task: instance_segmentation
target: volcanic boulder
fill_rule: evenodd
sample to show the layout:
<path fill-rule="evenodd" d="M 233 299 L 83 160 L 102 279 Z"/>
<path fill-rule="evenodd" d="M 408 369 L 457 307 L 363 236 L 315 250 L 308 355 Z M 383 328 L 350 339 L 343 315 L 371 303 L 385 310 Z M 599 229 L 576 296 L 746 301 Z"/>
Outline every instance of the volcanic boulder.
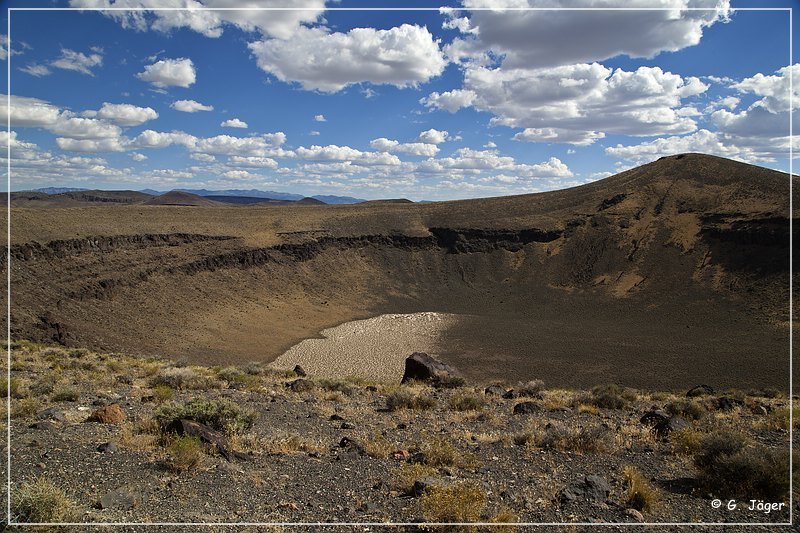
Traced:
<path fill-rule="evenodd" d="M 458 374 L 454 368 L 437 360 L 426 353 L 420 352 L 415 352 L 405 360 L 405 368 L 401 383 L 405 383 L 414 380 L 429 382 L 437 386 L 446 386 L 457 383 L 462 383 L 463 379 Z"/>

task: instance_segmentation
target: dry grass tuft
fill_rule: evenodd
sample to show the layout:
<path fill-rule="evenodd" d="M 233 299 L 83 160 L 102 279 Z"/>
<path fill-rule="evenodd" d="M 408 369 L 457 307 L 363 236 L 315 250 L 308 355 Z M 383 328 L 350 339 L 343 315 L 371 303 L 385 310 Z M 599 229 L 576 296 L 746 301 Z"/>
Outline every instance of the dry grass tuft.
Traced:
<path fill-rule="evenodd" d="M 433 487 L 426 491 L 420 499 L 420 505 L 424 518 L 430 522 L 473 522 L 478 521 L 485 506 L 487 496 L 482 486 L 476 482 L 466 481 L 445 487 Z"/>
<path fill-rule="evenodd" d="M 402 389 L 388 395 L 386 402 L 388 411 L 397 411 L 403 409 L 407 409 L 428 410 L 433 408 L 436 404 L 436 400 L 432 397 L 422 394 L 415 394 L 409 390 Z"/>
<path fill-rule="evenodd" d="M 650 512 L 655 508 L 659 500 L 659 495 L 656 489 L 650 485 L 638 470 L 631 466 L 626 466 L 623 471 L 624 478 L 627 489 L 625 499 L 625 505 L 636 510 L 644 512 Z"/>
<path fill-rule="evenodd" d="M 404 463 L 394 471 L 392 477 L 395 487 L 404 494 L 410 494 L 414 485 L 415 481 L 421 478 L 434 476 L 438 473 L 437 469 L 431 466 L 422 464 L 414 464 Z"/>
<path fill-rule="evenodd" d="M 279 433 L 264 439 L 264 448 L 266 452 L 271 455 L 291 455 L 301 453 L 319 453 L 323 451 L 323 447 L 318 442 L 294 433 Z"/>
<path fill-rule="evenodd" d="M 70 522 L 76 520 L 78 516 L 77 507 L 74 501 L 61 489 L 57 487 L 49 480 L 42 476 L 33 481 L 23 484 L 12 491 L 12 501 L 11 514 L 15 521 L 25 523 L 49 523 Z"/>

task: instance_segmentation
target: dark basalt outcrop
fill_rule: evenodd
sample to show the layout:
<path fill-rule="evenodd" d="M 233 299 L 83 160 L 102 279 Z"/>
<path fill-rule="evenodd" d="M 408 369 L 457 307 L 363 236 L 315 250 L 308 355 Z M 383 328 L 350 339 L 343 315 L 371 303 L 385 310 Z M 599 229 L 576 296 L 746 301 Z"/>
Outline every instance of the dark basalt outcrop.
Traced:
<path fill-rule="evenodd" d="M 56 240 L 43 244 L 32 242 L 11 246 L 11 256 L 13 260 L 27 261 L 39 259 L 62 258 L 88 253 L 113 251 L 125 249 L 135 249 L 162 246 L 175 246 L 186 244 L 209 241 L 221 241 L 235 239 L 231 236 L 213 236 L 198 234 L 173 233 L 169 234 L 146 234 L 86 237 L 82 239 Z M 6 257 L 2 255 L 2 264 L 4 264 Z"/>

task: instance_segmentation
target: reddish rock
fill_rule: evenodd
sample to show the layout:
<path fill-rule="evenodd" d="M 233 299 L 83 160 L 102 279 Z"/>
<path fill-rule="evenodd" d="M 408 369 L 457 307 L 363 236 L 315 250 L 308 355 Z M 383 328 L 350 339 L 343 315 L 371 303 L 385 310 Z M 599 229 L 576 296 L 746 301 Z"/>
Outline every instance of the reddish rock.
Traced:
<path fill-rule="evenodd" d="M 95 410 L 88 418 L 86 422 L 97 422 L 107 424 L 118 424 L 125 420 L 126 416 L 119 404 L 111 404 Z"/>

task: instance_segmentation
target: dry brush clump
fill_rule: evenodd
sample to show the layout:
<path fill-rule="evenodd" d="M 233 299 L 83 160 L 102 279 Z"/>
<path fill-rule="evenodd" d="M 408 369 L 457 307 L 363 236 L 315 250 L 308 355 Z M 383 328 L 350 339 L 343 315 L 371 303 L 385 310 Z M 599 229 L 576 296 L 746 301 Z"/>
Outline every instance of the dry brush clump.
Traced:
<path fill-rule="evenodd" d="M 404 409 L 428 410 L 434 408 L 436 404 L 436 399 L 425 394 L 416 394 L 411 391 L 405 389 L 401 389 L 388 395 L 386 401 L 386 406 L 389 411 L 396 411 Z"/>
<path fill-rule="evenodd" d="M 464 392 L 450 397 L 448 404 L 450 409 L 461 412 L 470 411 L 478 411 L 483 409 L 486 405 L 486 401 L 483 395 L 479 395 L 474 393 Z"/>
<path fill-rule="evenodd" d="M 760 498 L 773 501 L 781 501 L 787 496 L 789 489 L 789 457 L 788 450 L 775 450 L 760 446 L 752 446 L 746 436 L 736 431 L 720 431 L 708 435 L 702 440 L 694 460 L 695 464 L 699 471 L 699 481 L 709 491 L 723 498 Z"/>
<path fill-rule="evenodd" d="M 424 518 L 429 522 L 446 523 L 450 522 L 461 523 L 479 521 L 486 504 L 487 497 L 485 489 L 478 483 L 473 481 L 462 481 L 451 485 L 443 486 L 434 486 L 427 489 L 420 499 L 420 505 Z"/>
<path fill-rule="evenodd" d="M 626 488 L 625 499 L 625 504 L 629 507 L 644 512 L 651 512 L 656 506 L 660 498 L 658 491 L 653 487 L 635 467 L 630 466 L 626 466 L 623 471 L 624 483 Z"/>
<path fill-rule="evenodd" d="M 188 367 L 171 367 L 160 370 L 150 381 L 150 386 L 155 387 L 159 385 L 164 385 L 177 390 L 205 390 L 219 387 L 214 387 L 214 380 L 208 376 L 199 373 L 195 369 Z"/>
<path fill-rule="evenodd" d="M 513 443 L 519 446 L 531 446 L 536 448 L 581 453 L 609 453 L 615 451 L 618 447 L 615 435 L 607 428 L 598 424 L 585 425 L 574 427 L 559 421 L 544 422 L 537 420 L 531 422 L 529 429 L 513 434 Z"/>
<path fill-rule="evenodd" d="M 324 449 L 319 442 L 296 433 L 280 432 L 262 439 L 260 443 L 266 453 L 270 455 L 291 455 L 301 453 L 321 453 Z"/>
<path fill-rule="evenodd" d="M 33 481 L 25 483 L 12 490 L 11 499 L 11 514 L 14 521 L 21 523 L 59 523 L 75 521 L 78 516 L 77 505 L 63 490 L 44 477 L 39 477 Z"/>

